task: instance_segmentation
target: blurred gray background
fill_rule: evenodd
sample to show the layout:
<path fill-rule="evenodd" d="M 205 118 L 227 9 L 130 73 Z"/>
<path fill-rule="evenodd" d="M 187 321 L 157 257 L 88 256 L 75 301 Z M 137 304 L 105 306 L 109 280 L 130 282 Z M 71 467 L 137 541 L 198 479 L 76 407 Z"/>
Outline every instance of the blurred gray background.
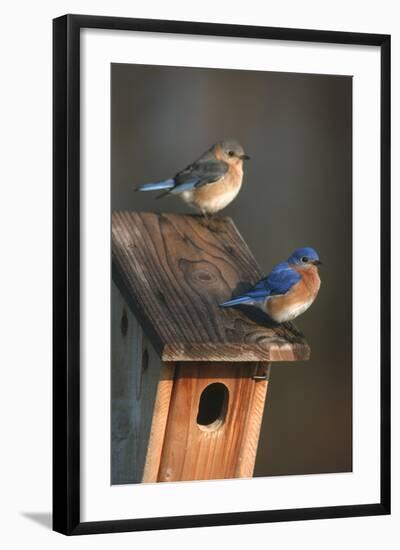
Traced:
<path fill-rule="evenodd" d="M 297 320 L 297 325 L 306 336 L 312 350 L 311 361 L 273 364 L 255 470 L 256 476 L 352 471 L 352 78 L 344 76 L 112 64 L 111 157 L 111 192 L 113 209 L 148 211 L 188 212 L 188 208 L 177 198 L 155 200 L 156 193 L 134 193 L 133 188 L 140 184 L 170 177 L 194 160 L 214 143 L 227 136 L 239 140 L 252 159 L 245 164 L 244 184 L 238 197 L 222 214 L 232 217 L 265 274 L 278 262 L 285 260 L 297 246 L 312 246 L 318 251 L 323 262 L 320 272 L 322 284 L 319 296 L 311 308 Z"/>

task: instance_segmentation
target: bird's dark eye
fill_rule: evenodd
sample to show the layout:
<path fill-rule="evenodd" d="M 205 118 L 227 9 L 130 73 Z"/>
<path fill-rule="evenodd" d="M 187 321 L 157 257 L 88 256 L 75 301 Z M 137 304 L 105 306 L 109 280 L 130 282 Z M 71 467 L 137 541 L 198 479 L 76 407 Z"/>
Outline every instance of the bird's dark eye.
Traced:
<path fill-rule="evenodd" d="M 309 260 L 309 258 L 305 256 L 301 258 L 301 260 L 303 263 L 307 263 Z"/>
<path fill-rule="evenodd" d="M 234 156 L 235 152 L 234 154 L 234 151 L 229 151 L 228 154 L 230 157 Z"/>

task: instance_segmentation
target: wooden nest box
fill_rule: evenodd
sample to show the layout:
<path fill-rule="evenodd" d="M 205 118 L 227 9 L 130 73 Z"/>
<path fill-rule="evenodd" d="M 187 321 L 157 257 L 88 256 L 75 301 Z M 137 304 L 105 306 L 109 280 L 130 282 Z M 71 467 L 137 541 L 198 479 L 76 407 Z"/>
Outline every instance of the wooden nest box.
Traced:
<path fill-rule="evenodd" d="M 252 477 L 267 389 L 271 362 L 309 359 L 309 347 L 293 325 L 271 326 L 238 309 L 220 309 L 218 304 L 231 297 L 234 290 L 245 284 L 254 284 L 262 275 L 248 247 L 229 218 L 218 218 L 208 221 L 198 216 L 148 213 L 114 212 L 112 218 L 113 285 L 112 294 L 112 484 Z"/>

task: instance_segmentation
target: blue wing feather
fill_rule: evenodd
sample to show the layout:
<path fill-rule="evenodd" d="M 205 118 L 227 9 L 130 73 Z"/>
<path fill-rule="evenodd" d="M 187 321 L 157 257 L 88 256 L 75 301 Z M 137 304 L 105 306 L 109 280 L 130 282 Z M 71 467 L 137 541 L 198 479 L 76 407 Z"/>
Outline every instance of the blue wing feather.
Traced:
<path fill-rule="evenodd" d="M 136 190 L 141 191 L 150 191 L 161 190 L 166 192 L 159 196 L 169 194 L 176 194 L 199 187 L 218 180 L 228 172 L 228 164 L 220 160 L 216 159 L 214 154 L 210 151 L 206 151 L 199 159 L 188 166 L 183 170 L 177 173 L 173 178 L 160 182 L 145 184 L 142 185 Z"/>
<path fill-rule="evenodd" d="M 189 180 L 184 183 L 177 185 L 172 189 L 170 191 L 171 194 L 176 194 L 189 190 L 193 189 L 198 184 L 199 180 L 199 178 L 194 178 L 190 180 Z"/>
<path fill-rule="evenodd" d="M 290 266 L 287 262 L 283 262 L 274 267 L 270 274 L 255 285 L 254 290 L 265 289 L 266 294 L 270 296 L 286 294 L 292 287 L 296 283 L 301 279 L 300 274 Z"/>
<path fill-rule="evenodd" d="M 295 270 L 291 268 L 287 262 L 284 262 L 274 267 L 270 274 L 255 284 L 253 288 L 248 291 L 243 295 L 234 298 L 220 305 L 223 307 L 229 307 L 234 305 L 258 302 L 262 302 L 267 298 L 271 296 L 286 294 L 301 278 L 300 274 Z"/>
<path fill-rule="evenodd" d="M 192 184 L 189 188 L 198 187 L 219 180 L 228 170 L 228 164 L 220 160 L 216 159 L 214 155 L 209 151 L 203 155 L 199 159 L 177 174 L 174 179 L 176 184 L 174 191 L 179 192 L 182 190 L 187 190 L 186 184 Z"/>

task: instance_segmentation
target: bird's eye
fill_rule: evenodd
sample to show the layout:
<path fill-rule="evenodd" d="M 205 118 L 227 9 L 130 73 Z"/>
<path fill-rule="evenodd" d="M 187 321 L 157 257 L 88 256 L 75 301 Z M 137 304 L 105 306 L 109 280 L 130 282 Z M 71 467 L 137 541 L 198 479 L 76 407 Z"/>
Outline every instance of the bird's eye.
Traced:
<path fill-rule="evenodd" d="M 230 157 L 234 156 L 235 152 L 234 154 L 234 151 L 229 151 L 228 154 Z"/>
<path fill-rule="evenodd" d="M 305 256 L 301 258 L 301 260 L 303 263 L 307 263 L 309 260 L 309 258 Z"/>

